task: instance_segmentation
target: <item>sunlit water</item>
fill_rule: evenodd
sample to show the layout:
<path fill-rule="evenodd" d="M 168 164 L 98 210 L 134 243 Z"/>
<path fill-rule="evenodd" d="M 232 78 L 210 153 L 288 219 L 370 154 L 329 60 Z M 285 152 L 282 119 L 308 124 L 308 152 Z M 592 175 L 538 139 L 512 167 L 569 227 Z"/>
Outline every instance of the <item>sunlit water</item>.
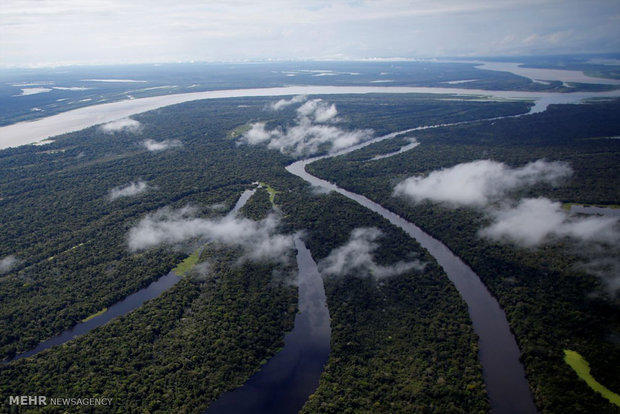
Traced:
<path fill-rule="evenodd" d="M 620 85 L 620 80 L 594 77 L 588 76 L 583 71 L 544 68 L 533 68 L 523 67 L 521 63 L 507 62 L 493 62 L 483 61 L 485 62 L 474 62 L 480 64 L 476 66 L 478 69 L 509 72 L 520 76 L 525 77 L 533 81 L 545 83 L 553 81 L 560 81 L 564 83 L 606 84 L 609 85 Z"/>
<path fill-rule="evenodd" d="M 81 130 L 88 127 L 124 118 L 129 116 L 167 106 L 195 100 L 243 97 L 256 97 L 298 95 L 335 95 L 350 94 L 395 93 L 400 94 L 407 93 L 444 94 L 485 97 L 490 100 L 524 99 L 537 101 L 532 111 L 537 112 L 544 111 L 549 104 L 560 103 L 578 103 L 590 98 L 620 97 L 620 90 L 604 92 L 577 92 L 568 94 L 518 91 L 495 91 L 475 89 L 428 87 L 353 86 L 290 86 L 271 88 L 224 90 L 166 95 L 135 99 L 90 106 L 31 121 L 22 122 L 0 127 L 0 149 L 34 143 L 61 134 Z"/>

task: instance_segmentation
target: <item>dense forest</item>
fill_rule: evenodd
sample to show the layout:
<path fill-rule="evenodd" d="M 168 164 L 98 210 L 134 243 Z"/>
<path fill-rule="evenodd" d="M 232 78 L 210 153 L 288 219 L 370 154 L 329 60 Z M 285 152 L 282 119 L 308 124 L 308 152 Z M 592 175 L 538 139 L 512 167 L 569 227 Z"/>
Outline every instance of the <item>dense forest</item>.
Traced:
<path fill-rule="evenodd" d="M 306 230 L 307 243 L 318 261 L 345 241 L 353 227 L 379 227 L 385 233 L 377 259 L 389 263 L 413 252 L 434 263 L 415 243 L 372 214 L 334 195 L 316 196 L 307 185 L 283 170 L 292 158 L 260 146 L 240 145 L 235 138 L 249 121 L 263 119 L 275 124 L 289 124 L 293 111 L 274 112 L 265 110 L 271 99 L 238 99 L 182 104 L 134 117 L 141 128 L 108 133 L 98 126 L 56 138 L 52 145 L 11 148 L 0 153 L 2 221 L 0 257 L 14 257 L 14 265 L 2 275 L 2 355 L 6 358 L 26 350 L 112 304 L 169 271 L 200 246 L 200 240 L 131 252 L 127 234 L 148 214 L 191 206 L 200 217 L 217 219 L 230 209 L 241 192 L 261 181 L 271 192 L 260 188 L 241 211 L 250 220 L 262 220 L 274 207 L 281 216 L 281 233 Z M 237 265 L 241 252 L 217 244 L 204 247 L 199 260 L 210 262 L 209 277 L 191 271 L 174 287 L 141 308 L 63 346 L 0 367 L 2 396 L 33 392 L 54 395 L 73 393 L 114 397 L 118 412 L 137 409 L 152 411 L 195 411 L 223 392 L 239 385 L 281 346 L 284 333 L 290 329 L 295 309 L 293 264 L 252 263 Z M 348 401 L 360 410 L 391 409 L 439 404 L 454 412 L 486 411 L 487 403 L 476 353 L 476 343 L 464 305 L 437 265 L 429 264 L 424 273 L 414 272 L 381 283 L 349 276 L 327 281 L 328 305 L 333 308 L 333 354 L 320 392 L 311 401 L 337 412 Z M 459 101 L 439 103 L 415 96 L 397 97 L 391 105 L 400 115 L 411 114 L 403 127 L 416 127 L 430 122 L 471 120 L 480 117 L 523 112 L 527 105 Z M 376 128 L 378 134 L 396 128 L 373 103 L 385 97 L 340 97 L 346 124 Z M 353 341 L 366 356 L 362 359 L 342 359 Z M 368 370 L 365 359 L 373 360 L 373 375 L 361 385 L 355 377 Z M 368 387 L 386 391 L 394 381 L 403 384 L 393 392 L 366 396 Z M 149 150 L 145 140 L 171 144 L 167 150 Z M 341 309 L 343 300 L 355 303 L 354 315 L 364 316 L 351 320 L 351 310 Z M 346 397 L 333 391 L 333 384 L 348 382 Z M 425 374 L 421 377 L 408 375 L 409 369 Z M 362 332 L 377 332 L 373 337 L 360 336 Z"/>
<path fill-rule="evenodd" d="M 539 408 L 544 412 L 616 412 L 617 408 L 589 388 L 564 362 L 563 349 L 574 349 L 581 353 L 591 365 L 593 376 L 611 390 L 620 391 L 619 373 L 620 355 L 617 340 L 620 329 L 620 296 L 608 284 L 616 275 L 599 278 L 588 273 L 581 265 L 592 251 L 564 237 L 536 249 L 496 242 L 480 237 L 479 232 L 490 220 L 479 208 L 449 206 L 444 203 L 425 201 L 414 204 L 409 200 L 394 196 L 394 186 L 406 177 L 481 159 L 500 161 L 512 166 L 519 166 L 540 159 L 568 161 L 574 172 L 568 181 L 551 186 L 537 185 L 519 190 L 519 197 L 546 196 L 558 201 L 610 205 L 620 201 L 617 170 L 620 160 L 620 144 L 616 138 L 620 131 L 620 102 L 600 104 L 552 106 L 542 114 L 416 132 L 415 137 L 421 144 L 411 151 L 381 160 L 371 161 L 372 156 L 393 151 L 406 143 L 405 139 L 386 141 L 341 157 L 316 162 L 308 167 L 313 174 L 332 181 L 349 190 L 364 194 L 418 225 L 443 242 L 474 269 L 497 298 L 506 312 L 523 354 L 523 359 Z M 608 246 L 606 255 L 618 255 L 616 246 Z"/>
<path fill-rule="evenodd" d="M 375 214 L 335 193 L 321 194 L 283 168 L 295 159 L 261 145 L 243 145 L 237 137 L 254 121 L 285 128 L 294 122 L 295 108 L 270 111 L 271 98 L 245 98 L 186 103 L 135 116 L 140 127 L 108 133 L 99 126 L 66 135 L 45 146 L 26 146 L 0 151 L 0 258 L 14 258 L 0 277 L 0 355 L 6 360 L 105 308 L 172 270 L 190 254 L 199 252 L 198 265 L 186 272 L 179 284 L 134 311 L 68 343 L 29 358 L 0 365 L 0 393 L 5 402 L 9 395 L 97 396 L 114 398 L 114 412 L 200 412 L 225 391 L 239 386 L 280 348 L 296 312 L 295 266 L 293 249 L 279 260 L 248 260 L 244 248 L 195 238 L 133 251 L 128 234 L 147 218 L 187 209 L 202 220 L 220 220 L 231 208 L 243 190 L 261 186 L 239 213 L 254 224 L 275 216 L 279 236 L 304 231 L 304 240 L 318 264 L 347 241 L 355 229 L 371 228 L 381 232 L 373 258 L 384 267 L 415 258 L 426 266 L 384 278 L 353 272 L 323 277 L 332 326 L 331 353 L 318 389 L 305 406 L 303 412 L 488 412 L 489 406 L 477 356 L 478 349 L 465 304 L 434 259 L 407 235 Z M 618 102 L 597 105 L 553 107 L 543 114 L 418 131 L 413 135 L 422 145 L 398 156 L 370 162 L 372 156 L 400 149 L 411 135 L 384 141 L 348 155 L 311 164 L 311 172 L 374 199 L 417 224 L 450 247 L 478 273 L 503 306 L 523 352 L 523 360 L 539 407 L 545 412 L 613 412 L 609 403 L 582 383 L 563 361 L 563 349 L 575 349 L 591 363 L 593 376 L 612 390 L 619 390 L 617 368 L 620 356 L 614 341 L 619 332 L 618 297 L 608 294 L 600 280 L 573 267 L 578 255 L 563 240 L 537 251 L 481 240 L 476 231 L 488 218 L 471 208 L 451 209 L 433 202 L 412 205 L 391 195 L 394 185 L 405 177 L 476 159 L 491 158 L 516 166 L 540 158 L 569 161 L 575 173 L 563 186 L 526 188 L 523 192 L 569 202 L 617 204 L 620 200 L 614 174 L 620 154 L 617 140 L 605 139 L 620 134 Z M 526 113 L 530 103 L 435 99 L 421 95 L 325 96 L 337 105 L 342 129 L 372 129 L 375 136 L 425 125 L 469 121 Z M 167 145 L 154 149 L 145 140 Z M 1 412 L 12 412 L 4 403 Z"/>

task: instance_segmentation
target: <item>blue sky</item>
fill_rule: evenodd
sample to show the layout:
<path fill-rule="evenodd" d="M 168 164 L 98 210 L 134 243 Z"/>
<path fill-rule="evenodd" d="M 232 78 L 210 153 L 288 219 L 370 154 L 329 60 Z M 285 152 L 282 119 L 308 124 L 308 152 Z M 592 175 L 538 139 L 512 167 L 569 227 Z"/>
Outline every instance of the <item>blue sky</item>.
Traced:
<path fill-rule="evenodd" d="M 373 1 L 267 0 L 4 0 L 0 9 L 0 65 L 5 67 L 87 64 L 208 61 L 234 61 L 276 59 L 342 59 L 464 57 L 472 56 L 620 52 L 620 0 L 468 0 L 377 0 Z"/>

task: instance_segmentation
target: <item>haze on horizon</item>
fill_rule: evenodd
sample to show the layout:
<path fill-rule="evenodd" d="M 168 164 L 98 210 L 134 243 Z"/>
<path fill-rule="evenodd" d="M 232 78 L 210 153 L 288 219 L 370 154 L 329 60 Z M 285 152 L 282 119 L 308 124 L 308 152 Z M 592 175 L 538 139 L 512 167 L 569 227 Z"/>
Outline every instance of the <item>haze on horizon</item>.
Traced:
<path fill-rule="evenodd" d="M 0 67 L 12 67 L 204 61 L 287 60 L 356 60 L 361 59 L 496 56 L 587 53 L 616 53 L 620 51 L 620 3 L 616 0 L 499 0 L 495 1 L 431 0 L 332 1 L 316 0 L 181 0 L 5 0 L 0 10 Z"/>

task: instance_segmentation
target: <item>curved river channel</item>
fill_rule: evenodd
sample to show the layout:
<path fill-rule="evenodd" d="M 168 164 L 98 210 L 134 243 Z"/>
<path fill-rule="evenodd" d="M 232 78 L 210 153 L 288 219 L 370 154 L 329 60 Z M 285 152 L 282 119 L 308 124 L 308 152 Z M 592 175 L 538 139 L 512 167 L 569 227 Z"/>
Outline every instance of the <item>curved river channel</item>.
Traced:
<path fill-rule="evenodd" d="M 329 191 L 335 191 L 380 215 L 418 241 L 437 261 L 457 289 L 467 305 L 474 330 L 479 338 L 479 359 L 482 366 L 483 375 L 491 407 L 491 412 L 500 414 L 509 413 L 521 413 L 526 414 L 538 412 L 520 360 L 520 351 L 505 315 L 498 303 L 479 278 L 460 258 L 455 255 L 442 243 L 424 232 L 420 228 L 378 204 L 361 195 L 343 189 L 327 181 L 318 178 L 306 172 L 305 166 L 317 160 L 345 154 L 375 142 L 412 131 L 411 130 L 390 134 L 331 155 L 321 156 L 295 162 L 287 167 L 288 171 L 311 184 Z"/>
<path fill-rule="evenodd" d="M 519 360 L 520 352 L 503 311 L 476 274 L 443 244 L 406 220 L 365 197 L 340 188 L 333 184 L 308 174 L 305 170 L 306 165 L 319 159 L 341 155 L 382 140 L 416 130 L 444 126 L 434 125 L 394 133 L 365 142 L 336 153 L 295 162 L 286 168 L 289 172 L 316 186 L 339 193 L 379 214 L 417 240 L 440 264 L 467 304 L 474 329 L 479 338 L 479 358 L 493 413 L 537 413 L 522 364 Z M 303 312 L 296 317 L 294 330 L 286 336 L 284 348 L 241 388 L 225 394 L 209 407 L 209 413 L 230 412 L 243 412 L 244 407 L 228 405 L 234 400 L 238 402 L 254 399 L 251 412 L 278 412 L 271 401 L 278 401 L 278 408 L 290 403 L 283 412 L 296 412 L 314 390 L 329 352 L 329 320 L 321 281 L 318 293 L 320 277 L 312 269 L 307 280 L 314 280 L 307 294 L 302 269 L 312 268 L 311 258 L 301 240 L 297 239 L 300 280 L 299 305 Z M 193 100 L 251 96 L 276 96 L 306 94 L 419 93 L 481 95 L 495 99 L 531 99 L 536 101 L 530 113 L 544 111 L 550 103 L 578 103 L 590 97 L 620 97 L 620 90 L 598 93 L 594 92 L 565 94 L 505 91 L 469 90 L 453 88 L 296 86 L 292 87 L 227 91 L 215 91 L 137 99 L 87 107 L 34 121 L 0 127 L 0 149 L 35 142 L 48 137 L 77 130 L 165 106 Z M 104 313 L 80 324 L 60 335 L 40 344 L 37 348 L 19 355 L 15 359 L 31 356 L 52 346 L 60 344 L 102 325 L 114 317 L 125 314 L 171 287 L 180 279 L 171 273 L 111 307 Z M 266 386 L 277 392 L 275 396 L 264 398 Z M 276 395 L 287 396 L 283 401 Z"/>
<path fill-rule="evenodd" d="M 96 328 L 101 326 L 118 317 L 125 315 L 143 305 L 146 301 L 157 297 L 180 281 L 181 278 L 172 271 L 151 283 L 146 287 L 141 289 L 110 306 L 108 309 L 93 317 L 86 319 L 58 335 L 48 339 L 38 344 L 35 348 L 17 355 L 8 361 L 2 361 L 5 363 L 33 356 L 52 347 L 63 344 L 77 337 L 85 334 Z M 255 192 L 257 190 L 246 190 L 241 195 L 236 203 L 227 215 L 235 215 L 247 202 Z"/>
<path fill-rule="evenodd" d="M 309 397 L 316 389 L 319 383 L 319 379 L 329 355 L 331 330 L 323 282 L 310 252 L 297 235 L 294 242 L 297 249 L 297 262 L 299 270 L 299 279 L 298 300 L 299 312 L 296 316 L 293 330 L 286 335 L 284 348 L 277 354 L 256 374 L 249 379 L 242 387 L 224 394 L 211 405 L 205 413 L 210 414 L 291 414 L 299 412 Z"/>

